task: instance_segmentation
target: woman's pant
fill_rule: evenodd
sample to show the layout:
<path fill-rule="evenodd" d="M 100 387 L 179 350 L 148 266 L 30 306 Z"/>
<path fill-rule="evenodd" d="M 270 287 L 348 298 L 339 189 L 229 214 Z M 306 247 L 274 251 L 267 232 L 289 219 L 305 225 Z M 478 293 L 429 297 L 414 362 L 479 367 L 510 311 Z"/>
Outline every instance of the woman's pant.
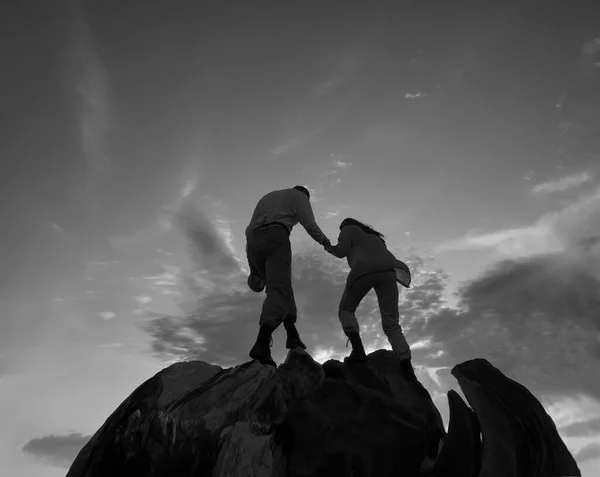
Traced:
<path fill-rule="evenodd" d="M 356 310 L 362 300 L 371 289 L 375 289 L 381 316 L 383 330 L 389 341 L 393 351 L 402 359 L 411 359 L 411 352 L 399 322 L 398 302 L 399 294 L 395 271 L 387 271 L 373 272 L 361 276 L 352 283 L 346 286 L 339 305 L 339 318 L 346 336 L 353 332 L 359 332 L 359 325 L 355 315 Z"/>

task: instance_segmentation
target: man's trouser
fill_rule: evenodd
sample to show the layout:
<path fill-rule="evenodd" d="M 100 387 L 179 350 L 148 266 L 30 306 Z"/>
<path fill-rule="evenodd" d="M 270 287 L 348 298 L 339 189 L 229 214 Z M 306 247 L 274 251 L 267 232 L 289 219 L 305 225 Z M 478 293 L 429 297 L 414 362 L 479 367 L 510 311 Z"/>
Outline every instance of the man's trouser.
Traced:
<path fill-rule="evenodd" d="M 263 304 L 259 322 L 259 326 L 266 326 L 275 330 L 285 318 L 295 323 L 297 314 L 291 279 L 291 247 L 288 230 L 284 226 L 270 225 L 254 230 L 247 238 L 246 252 L 251 275 L 259 275 L 266 285 L 266 297 Z"/>
<path fill-rule="evenodd" d="M 389 341 L 393 351 L 399 355 L 400 359 L 411 359 L 411 354 L 409 346 L 402 331 L 399 321 L 398 301 L 399 295 L 395 271 L 391 270 L 367 273 L 355 279 L 351 284 L 347 283 L 339 305 L 339 318 L 346 336 L 353 332 L 359 332 L 359 325 L 355 315 L 355 311 L 366 294 L 373 288 L 375 289 L 381 316 L 383 330 Z"/>

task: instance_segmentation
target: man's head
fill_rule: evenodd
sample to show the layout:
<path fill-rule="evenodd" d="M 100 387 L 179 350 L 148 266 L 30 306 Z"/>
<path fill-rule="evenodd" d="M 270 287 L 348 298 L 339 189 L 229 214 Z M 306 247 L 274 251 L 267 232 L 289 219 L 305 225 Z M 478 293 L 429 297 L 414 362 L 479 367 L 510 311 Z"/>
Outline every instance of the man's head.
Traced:
<path fill-rule="evenodd" d="M 310 194 L 307 188 L 303 187 L 304 186 L 296 185 L 298 186 L 294 186 L 293 189 L 297 190 L 303 193 L 310 199 Z"/>

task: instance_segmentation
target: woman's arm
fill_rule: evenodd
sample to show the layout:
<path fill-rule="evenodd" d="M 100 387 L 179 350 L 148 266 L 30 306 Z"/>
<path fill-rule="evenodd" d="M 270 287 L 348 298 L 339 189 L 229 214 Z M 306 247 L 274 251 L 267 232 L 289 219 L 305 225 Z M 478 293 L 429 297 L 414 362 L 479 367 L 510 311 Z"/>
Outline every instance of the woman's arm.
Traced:
<path fill-rule="evenodd" d="M 352 230 L 350 225 L 343 228 L 340 233 L 338 239 L 338 243 L 336 246 L 332 246 L 330 250 L 331 254 L 339 258 L 343 258 L 347 256 L 352 246 Z"/>

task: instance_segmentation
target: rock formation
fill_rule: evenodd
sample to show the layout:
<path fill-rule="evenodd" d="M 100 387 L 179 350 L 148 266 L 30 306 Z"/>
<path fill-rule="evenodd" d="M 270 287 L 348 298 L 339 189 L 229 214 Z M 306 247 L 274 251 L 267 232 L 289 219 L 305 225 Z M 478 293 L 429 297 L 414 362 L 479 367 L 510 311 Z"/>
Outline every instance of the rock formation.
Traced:
<path fill-rule="evenodd" d="M 450 421 L 447 435 L 438 411 L 424 387 L 413 377 L 403 375 L 397 360 L 391 352 L 380 350 L 370 354 L 368 364 L 346 364 L 331 360 L 321 366 L 300 348 L 289 352 L 286 361 L 276 369 L 252 361 L 227 369 L 197 361 L 177 363 L 163 370 L 137 388 L 113 413 L 80 452 L 66 477 L 340 477 L 344 476 L 411 477 L 581 476 L 578 467 L 559 436 L 554 424 L 538 401 L 523 387 L 505 376 L 485 360 L 475 359 L 458 365 L 452 370 L 471 407 L 454 391 L 449 391 Z"/>

